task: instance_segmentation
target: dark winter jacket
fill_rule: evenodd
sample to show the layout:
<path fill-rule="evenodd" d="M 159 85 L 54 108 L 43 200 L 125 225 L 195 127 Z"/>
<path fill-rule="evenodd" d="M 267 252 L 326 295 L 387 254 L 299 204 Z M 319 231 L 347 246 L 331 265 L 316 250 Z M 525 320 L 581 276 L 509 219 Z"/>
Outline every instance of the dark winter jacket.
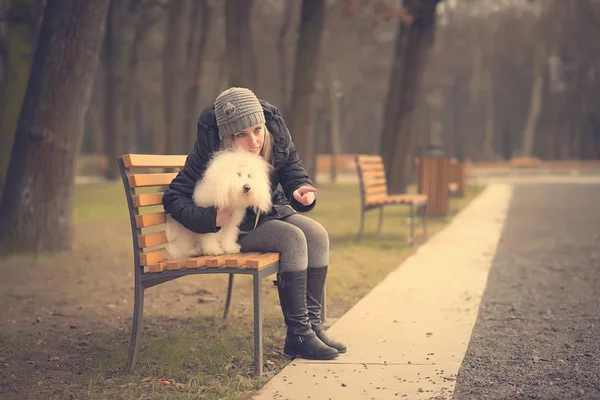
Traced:
<path fill-rule="evenodd" d="M 216 227 L 216 207 L 201 208 L 195 205 L 192 200 L 192 196 L 196 183 L 202 177 L 212 153 L 219 150 L 220 144 L 214 106 L 210 106 L 203 110 L 198 121 L 197 130 L 197 139 L 192 151 L 187 157 L 185 165 L 166 190 L 163 197 L 163 205 L 166 212 L 191 231 L 198 233 L 206 233 L 217 232 L 220 228 Z M 316 205 L 316 199 L 310 206 L 304 206 L 293 198 L 292 193 L 301 186 L 309 186 L 314 187 L 298 157 L 297 151 L 293 143 L 290 133 L 277 108 L 265 101 L 260 100 L 264 112 L 267 130 L 271 133 L 273 140 L 272 158 L 271 162 L 274 168 L 271 178 L 272 201 L 274 205 L 270 213 L 260 216 L 259 224 L 274 218 L 280 219 L 292 214 L 296 211 L 305 212 L 310 210 Z M 243 232 L 252 230 L 255 224 L 256 216 L 253 210 L 249 209 L 247 215 L 240 228 Z M 278 188 L 279 184 L 283 188 L 283 192 Z"/>

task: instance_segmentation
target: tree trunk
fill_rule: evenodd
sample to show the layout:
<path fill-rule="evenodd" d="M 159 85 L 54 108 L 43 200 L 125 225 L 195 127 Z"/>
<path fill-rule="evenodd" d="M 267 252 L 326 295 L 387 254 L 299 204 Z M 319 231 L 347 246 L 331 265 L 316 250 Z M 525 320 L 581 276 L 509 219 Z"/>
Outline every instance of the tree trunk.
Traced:
<path fill-rule="evenodd" d="M 258 88 L 255 57 L 254 55 L 251 19 L 253 0 L 226 0 L 225 7 L 225 24 L 226 48 L 228 75 L 228 83 L 230 87 L 234 86 L 245 87 L 257 92 Z"/>
<path fill-rule="evenodd" d="M 293 7 L 294 3 L 290 1 L 286 1 L 284 4 L 284 13 L 282 22 L 279 33 L 277 44 L 277 49 L 280 75 L 281 97 L 282 100 L 280 105 L 283 115 L 287 115 L 289 98 L 288 93 L 289 92 L 288 85 L 289 78 L 288 75 L 288 69 L 289 69 L 287 61 L 286 44 L 286 40 L 291 22 L 294 8 Z"/>
<path fill-rule="evenodd" d="M 5 74 L 6 81 L 0 94 L 0 193 L 5 181 L 19 116 L 28 83 L 32 57 L 35 46 L 34 34 L 36 26 L 36 2 L 32 0 L 13 0 L 7 14 L 7 30 L 5 48 L 6 55 Z"/>
<path fill-rule="evenodd" d="M 291 99 L 289 128 L 301 159 L 310 176 L 314 175 L 313 161 L 314 157 L 313 125 L 314 111 L 311 104 L 316 82 L 325 16 L 325 0 L 303 0 L 302 5 L 299 31 L 296 49 L 293 86 Z"/>
<path fill-rule="evenodd" d="M 117 179 L 119 175 L 116 159 L 130 150 L 132 139 L 132 108 L 134 84 L 133 66 L 130 60 L 133 52 L 134 34 L 134 28 L 136 21 L 138 0 L 112 0 L 109 8 L 104 45 L 105 91 L 105 150 L 108 164 L 106 179 Z"/>
<path fill-rule="evenodd" d="M 492 72 L 489 66 L 483 71 L 484 75 L 485 113 L 485 131 L 483 145 L 482 145 L 484 159 L 491 161 L 494 157 L 493 139 L 494 139 L 494 96 L 494 88 Z"/>
<path fill-rule="evenodd" d="M 190 0 L 171 0 L 169 6 L 168 24 L 164 42 L 163 61 L 163 103 L 165 119 L 166 150 L 167 154 L 179 154 L 190 149 L 184 149 L 183 143 L 184 111 L 183 112 L 184 79 L 181 75 L 185 68 L 187 41 L 186 42 L 189 20 L 188 14 L 190 4 Z"/>
<path fill-rule="evenodd" d="M 535 135 L 540 115 L 541 115 L 543 98 L 544 74 L 544 53 L 541 49 L 534 60 L 533 81 L 531 92 L 529 109 L 523 132 L 523 140 L 522 157 L 531 157 L 533 154 L 533 149 L 535 141 Z"/>
<path fill-rule="evenodd" d="M 406 191 L 406 157 L 412 141 L 412 121 L 423 69 L 427 54 L 433 42 L 435 23 L 435 11 L 439 0 L 407 0 L 404 5 L 414 19 L 410 25 L 400 21 L 395 41 L 395 51 L 384 115 L 384 123 L 381 138 L 381 153 L 386 170 L 389 193 L 401 193 Z"/>
<path fill-rule="evenodd" d="M 337 182 L 337 158 L 341 152 L 340 123 L 340 97 L 341 95 L 339 87 L 339 82 L 337 79 L 332 67 L 330 67 L 329 82 L 330 108 L 330 138 L 331 160 L 330 178 L 331 182 Z"/>
<path fill-rule="evenodd" d="M 109 0 L 48 0 L 33 62 L 31 76 L 18 123 L 17 133 L 10 162 L 4 195 L 0 204 L 0 248 L 8 253 L 71 250 L 72 237 L 71 215 L 72 211 L 72 195 L 76 161 L 83 131 L 84 116 L 89 103 L 95 69 L 102 40 Z"/>
<path fill-rule="evenodd" d="M 187 89 L 186 98 L 186 115 L 184 140 L 187 146 L 192 146 L 196 137 L 196 124 L 200 112 L 198 104 L 202 79 L 205 54 L 206 55 L 208 39 L 212 24 L 212 11 L 210 6 L 206 0 L 196 0 L 194 3 L 194 10 L 191 21 L 190 30 L 188 52 L 189 56 L 188 63 L 189 69 L 188 73 L 189 77 L 188 81 L 189 85 Z"/>

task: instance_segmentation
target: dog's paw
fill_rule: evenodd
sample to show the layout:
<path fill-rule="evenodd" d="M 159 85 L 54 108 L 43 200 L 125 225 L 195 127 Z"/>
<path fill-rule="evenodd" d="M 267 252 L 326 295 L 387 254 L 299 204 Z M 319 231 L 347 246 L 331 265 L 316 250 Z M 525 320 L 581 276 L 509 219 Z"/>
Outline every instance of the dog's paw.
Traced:
<path fill-rule="evenodd" d="M 241 249 L 241 247 L 238 243 L 235 243 L 231 244 L 225 244 L 223 247 L 224 252 L 227 254 L 232 254 L 239 253 Z"/>
<path fill-rule="evenodd" d="M 224 250 L 217 246 L 213 247 L 207 247 L 203 249 L 203 254 L 206 255 L 212 256 L 216 256 L 220 255 L 225 254 Z"/>

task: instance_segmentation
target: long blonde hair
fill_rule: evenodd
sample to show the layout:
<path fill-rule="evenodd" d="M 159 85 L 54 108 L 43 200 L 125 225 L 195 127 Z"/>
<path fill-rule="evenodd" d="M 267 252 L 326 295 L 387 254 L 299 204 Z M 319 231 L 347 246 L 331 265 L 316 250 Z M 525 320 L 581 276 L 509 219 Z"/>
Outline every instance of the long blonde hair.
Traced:
<path fill-rule="evenodd" d="M 267 163 L 271 163 L 273 139 L 265 124 L 262 125 L 264 132 L 264 137 L 263 146 L 261 150 L 260 154 Z M 234 149 L 234 141 L 233 134 L 222 139 L 220 148 L 221 150 L 228 149 Z"/>

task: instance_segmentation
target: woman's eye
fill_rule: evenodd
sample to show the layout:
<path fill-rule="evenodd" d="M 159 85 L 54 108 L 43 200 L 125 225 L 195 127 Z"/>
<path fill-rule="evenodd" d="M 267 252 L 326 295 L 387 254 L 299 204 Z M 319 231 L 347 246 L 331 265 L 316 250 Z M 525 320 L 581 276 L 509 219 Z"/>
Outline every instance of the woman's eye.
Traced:
<path fill-rule="evenodd" d="M 259 127 L 255 129 L 254 132 L 255 133 L 260 133 L 262 128 L 263 127 Z"/>
<path fill-rule="evenodd" d="M 236 135 L 237 138 L 241 138 L 245 136 L 245 133 L 240 133 Z"/>

